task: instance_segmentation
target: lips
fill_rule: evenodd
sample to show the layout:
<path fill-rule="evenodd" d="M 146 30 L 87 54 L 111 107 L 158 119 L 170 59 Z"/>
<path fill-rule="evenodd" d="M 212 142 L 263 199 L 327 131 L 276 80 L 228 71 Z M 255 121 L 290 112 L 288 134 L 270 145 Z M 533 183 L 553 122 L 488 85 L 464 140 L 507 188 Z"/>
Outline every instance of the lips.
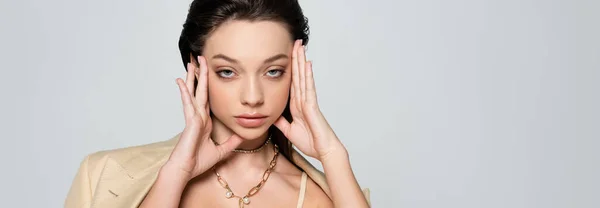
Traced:
<path fill-rule="evenodd" d="M 255 113 L 245 113 L 247 114 L 243 114 L 236 116 L 234 116 L 237 123 L 241 126 L 247 128 L 255 128 L 260 126 L 264 124 L 266 121 L 267 116 L 261 114 Z"/>

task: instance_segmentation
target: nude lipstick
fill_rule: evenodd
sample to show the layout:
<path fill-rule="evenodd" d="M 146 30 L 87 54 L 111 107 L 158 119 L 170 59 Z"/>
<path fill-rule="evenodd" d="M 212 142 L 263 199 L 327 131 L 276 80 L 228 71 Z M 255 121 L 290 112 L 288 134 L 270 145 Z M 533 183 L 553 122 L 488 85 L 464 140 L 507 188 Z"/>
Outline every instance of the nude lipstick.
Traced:
<path fill-rule="evenodd" d="M 257 113 L 245 113 L 240 115 L 234 116 L 236 119 L 236 123 L 237 123 L 241 126 L 247 128 L 255 128 L 260 126 L 264 124 L 266 121 L 267 116 Z"/>

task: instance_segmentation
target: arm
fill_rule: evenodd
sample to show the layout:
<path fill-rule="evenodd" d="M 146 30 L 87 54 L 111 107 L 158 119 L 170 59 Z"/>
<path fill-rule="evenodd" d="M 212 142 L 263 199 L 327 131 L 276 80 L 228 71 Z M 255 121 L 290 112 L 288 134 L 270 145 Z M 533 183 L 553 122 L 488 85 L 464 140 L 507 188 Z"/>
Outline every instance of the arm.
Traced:
<path fill-rule="evenodd" d="M 186 126 L 168 160 L 159 172 L 158 177 L 148 194 L 140 205 L 143 208 L 153 207 L 162 208 L 179 207 L 179 205 L 183 191 L 190 180 L 206 171 L 227 155 L 241 143 L 242 139 L 238 136 L 234 134 L 225 142 L 217 146 L 212 141 L 209 137 L 212 131 L 212 127 L 207 98 L 208 69 L 206 61 L 203 57 L 198 57 L 200 69 L 197 69 L 195 64 L 189 63 L 186 82 L 179 78 L 176 80 L 179 87 L 184 108 L 184 114 Z M 198 88 L 196 89 L 194 85 L 197 70 L 199 70 Z M 196 97 L 192 92 L 196 91 Z"/>
<path fill-rule="evenodd" d="M 335 207 L 369 207 L 366 197 L 361 190 L 352 170 L 350 165 L 349 156 L 346 149 L 340 144 L 340 147 L 336 148 L 336 151 L 330 153 L 325 157 L 321 161 L 326 175 L 326 179 L 331 191 L 332 198 Z"/>
<path fill-rule="evenodd" d="M 313 75 L 312 62 L 306 61 L 305 52 L 301 40 L 296 40 L 292 52 L 292 82 L 290 94 L 290 102 L 289 106 L 292 119 L 291 123 L 285 118 L 282 115 L 274 124 L 297 148 L 305 154 L 318 160 L 322 163 L 326 174 L 326 179 L 330 187 L 333 202 L 335 207 L 369 207 L 365 194 L 363 195 L 351 169 L 347 151 L 333 131 L 321 112 L 318 105 Z"/>
<path fill-rule="evenodd" d="M 188 181 L 186 176 L 176 170 L 177 169 L 170 168 L 168 164 L 165 164 L 161 169 L 159 173 L 156 181 L 147 195 L 139 207 L 141 208 L 156 207 L 179 207 L 179 205 L 182 193 Z"/>

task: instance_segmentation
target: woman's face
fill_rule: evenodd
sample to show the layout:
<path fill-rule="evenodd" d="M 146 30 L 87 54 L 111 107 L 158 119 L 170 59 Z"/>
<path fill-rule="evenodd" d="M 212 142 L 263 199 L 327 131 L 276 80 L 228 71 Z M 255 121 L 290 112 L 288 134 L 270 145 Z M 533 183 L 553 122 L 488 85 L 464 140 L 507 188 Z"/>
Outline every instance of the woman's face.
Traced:
<path fill-rule="evenodd" d="M 208 81 L 208 97 L 210 106 L 215 118 L 215 128 L 222 124 L 244 139 L 254 139 L 263 135 L 274 122 L 280 117 L 286 106 L 289 94 L 291 79 L 291 53 L 293 46 L 293 42 L 289 33 L 282 23 L 271 21 L 254 21 L 256 22 L 232 20 L 221 25 L 207 38 L 203 53 L 207 61 L 209 70 Z M 252 119 L 248 117 L 263 117 L 259 119 Z"/>

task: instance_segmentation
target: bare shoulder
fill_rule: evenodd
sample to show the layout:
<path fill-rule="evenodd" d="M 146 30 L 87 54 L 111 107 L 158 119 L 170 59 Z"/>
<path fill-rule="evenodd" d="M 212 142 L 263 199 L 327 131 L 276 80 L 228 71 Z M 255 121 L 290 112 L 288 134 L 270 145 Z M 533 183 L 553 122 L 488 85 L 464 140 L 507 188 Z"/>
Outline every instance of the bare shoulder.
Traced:
<path fill-rule="evenodd" d="M 314 182 L 309 176 L 306 183 L 306 189 L 304 203 L 304 207 L 314 208 L 312 207 L 327 208 L 334 207 L 332 202 L 331 200 L 325 193 L 321 188 L 321 187 Z"/>
<path fill-rule="evenodd" d="M 302 173 L 302 171 L 294 166 L 291 162 L 284 157 L 279 157 L 277 163 L 277 167 L 276 165 L 275 173 L 282 178 L 286 185 L 288 185 L 290 188 L 295 190 L 300 188 L 300 184 L 299 184 Z"/>
<path fill-rule="evenodd" d="M 306 189 L 304 194 L 303 207 L 312 208 L 327 208 L 334 207 L 331 200 L 317 183 L 313 181 L 310 177 L 307 177 L 306 184 Z M 296 191 L 296 194 L 300 190 L 302 173 L 303 171 L 295 166 L 291 162 L 284 158 L 282 158 L 281 161 L 278 161 L 279 170 L 278 172 L 284 179 L 291 188 Z M 296 196 L 298 199 L 298 194 Z"/>

